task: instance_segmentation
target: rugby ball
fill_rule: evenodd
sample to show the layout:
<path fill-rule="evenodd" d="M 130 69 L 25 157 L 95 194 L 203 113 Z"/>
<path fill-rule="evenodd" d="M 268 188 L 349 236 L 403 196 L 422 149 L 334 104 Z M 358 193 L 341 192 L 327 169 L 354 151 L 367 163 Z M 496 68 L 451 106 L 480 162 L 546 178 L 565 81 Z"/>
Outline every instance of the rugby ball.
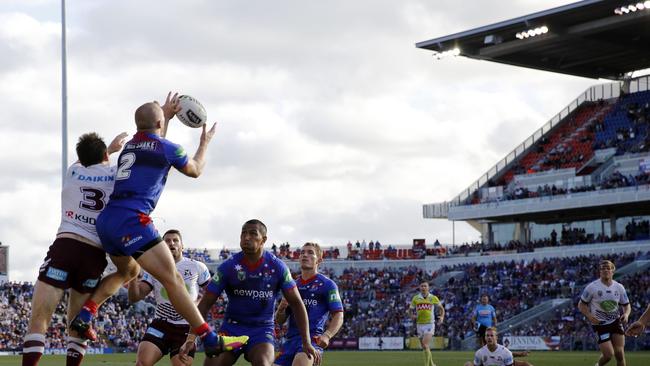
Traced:
<path fill-rule="evenodd" d="M 180 109 L 176 115 L 179 120 L 184 124 L 189 127 L 196 128 L 203 126 L 206 122 L 207 118 L 207 113 L 205 109 L 201 103 L 196 99 L 188 95 L 182 95 L 178 97 L 179 101 L 179 105 Z"/>

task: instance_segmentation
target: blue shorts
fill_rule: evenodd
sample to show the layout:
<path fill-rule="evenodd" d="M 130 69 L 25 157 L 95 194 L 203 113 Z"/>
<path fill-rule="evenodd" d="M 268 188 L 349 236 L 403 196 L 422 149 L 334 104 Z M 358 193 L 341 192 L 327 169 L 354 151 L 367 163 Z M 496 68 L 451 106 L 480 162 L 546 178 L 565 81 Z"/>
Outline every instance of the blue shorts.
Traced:
<path fill-rule="evenodd" d="M 287 339 L 281 347 L 280 352 L 276 359 L 273 363 L 282 366 L 291 366 L 295 357 L 297 353 L 303 352 L 302 343 L 302 338 L 299 336 Z M 322 356 L 323 352 L 323 349 L 317 345 L 315 341 L 312 340 L 312 345 Z"/>
<path fill-rule="evenodd" d="M 108 207 L 103 210 L 97 218 L 96 227 L 98 235 L 104 249 L 108 254 L 116 256 L 131 256 L 136 259 L 146 251 L 157 244 L 162 240 L 152 221 L 148 215 L 132 210 L 116 207 Z"/>
<path fill-rule="evenodd" d="M 274 325 L 245 325 L 228 320 L 225 320 L 222 325 L 219 331 L 219 334 L 230 336 L 240 336 L 245 335 L 249 336 L 248 342 L 242 347 L 234 351 L 233 351 L 238 358 L 242 353 L 245 354 L 256 345 L 262 343 L 270 343 L 273 347 L 275 336 Z"/>

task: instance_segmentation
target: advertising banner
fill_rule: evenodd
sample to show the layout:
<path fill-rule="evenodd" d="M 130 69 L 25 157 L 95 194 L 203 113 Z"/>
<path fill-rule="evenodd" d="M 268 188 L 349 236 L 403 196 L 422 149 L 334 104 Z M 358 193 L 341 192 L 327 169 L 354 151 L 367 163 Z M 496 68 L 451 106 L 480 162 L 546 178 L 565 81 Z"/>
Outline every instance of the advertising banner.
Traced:
<path fill-rule="evenodd" d="M 348 349 L 354 349 L 354 350 L 358 349 L 358 340 L 355 338 L 334 338 L 336 339 L 332 339 L 329 345 L 328 349 L 337 349 L 341 350 Z"/>
<path fill-rule="evenodd" d="M 449 338 L 438 336 L 432 338 L 432 342 L 430 344 L 430 348 L 436 350 L 447 349 L 449 342 Z M 406 348 L 413 350 L 418 349 L 422 349 L 420 339 L 414 336 L 407 339 L 406 342 Z"/>
<path fill-rule="evenodd" d="M 404 337 L 360 337 L 359 340 L 359 350 L 400 350 L 404 349 Z"/>
<path fill-rule="evenodd" d="M 511 350 L 558 350 L 560 343 L 560 337 L 558 336 L 547 337 L 529 336 L 512 336 L 503 338 L 503 345 Z"/>

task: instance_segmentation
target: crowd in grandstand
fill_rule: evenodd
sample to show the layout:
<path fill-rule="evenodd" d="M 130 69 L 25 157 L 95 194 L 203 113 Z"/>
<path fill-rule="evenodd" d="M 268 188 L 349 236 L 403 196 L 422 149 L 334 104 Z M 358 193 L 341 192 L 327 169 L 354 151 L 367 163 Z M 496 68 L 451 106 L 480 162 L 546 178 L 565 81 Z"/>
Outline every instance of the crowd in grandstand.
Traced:
<path fill-rule="evenodd" d="M 600 258 L 592 255 L 573 258 L 557 258 L 525 262 L 505 262 L 486 264 L 466 264 L 443 268 L 433 274 L 415 266 L 389 269 L 348 269 L 338 276 L 323 267 L 322 272 L 335 280 L 339 287 L 345 310 L 345 321 L 338 338 L 353 338 L 367 336 L 412 336 L 415 331 L 408 307 L 420 281 L 425 280 L 433 282 L 442 273 L 458 270 L 461 275 L 452 277 L 444 283 L 432 286 L 432 292 L 441 299 L 446 311 L 446 321 L 436 330 L 436 334 L 451 338 L 450 347 L 457 348 L 461 340 L 473 334 L 470 314 L 481 294 L 489 294 L 492 304 L 497 310 L 500 323 L 549 299 L 560 298 L 573 299 L 568 307 L 557 310 L 552 316 L 501 332 L 505 335 L 561 336 L 561 348 L 566 349 L 593 349 L 592 329 L 574 307 L 584 285 L 597 277 L 596 264 Z M 130 306 L 124 293 L 111 297 L 102 307 L 94 326 L 102 336 L 92 347 L 110 346 L 134 352 L 154 309 L 151 298 Z M 27 322 L 33 288 L 30 283 L 4 283 L 0 289 L 0 350 L 20 349 Z M 646 272 L 625 277 L 621 281 L 628 290 L 633 310 L 631 318 L 637 318 L 650 301 L 650 275 Z M 47 348 L 63 348 L 65 327 L 64 298 L 55 315 L 47 336 Z M 221 299 L 210 313 L 212 321 L 218 323 L 223 317 L 225 302 Z M 641 254 L 618 255 L 615 261 L 618 268 L 636 259 L 641 258 Z M 641 346 L 650 346 L 650 336 L 639 339 Z"/>

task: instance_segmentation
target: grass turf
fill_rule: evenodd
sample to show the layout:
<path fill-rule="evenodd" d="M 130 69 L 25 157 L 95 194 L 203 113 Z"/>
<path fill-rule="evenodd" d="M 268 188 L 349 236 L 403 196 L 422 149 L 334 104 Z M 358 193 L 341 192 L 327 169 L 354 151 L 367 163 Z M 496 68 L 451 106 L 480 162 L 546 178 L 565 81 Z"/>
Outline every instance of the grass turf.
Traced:
<path fill-rule="evenodd" d="M 423 364 L 422 353 L 418 351 L 330 351 L 325 353 L 323 365 L 350 366 L 418 366 Z M 581 365 L 592 366 L 598 358 L 598 353 L 594 352 L 533 352 L 526 359 L 535 366 L 576 366 Z M 99 355 L 90 355 L 86 356 L 82 365 L 87 366 L 108 366 L 135 365 L 135 353 Z M 467 361 L 471 360 L 474 352 L 450 352 L 432 351 L 436 366 L 461 366 Z M 630 352 L 626 354 L 627 366 L 650 366 L 650 352 Z M 43 356 L 39 366 L 65 365 L 65 356 Z M 21 356 L 0 356 L 0 365 L 20 365 Z M 197 355 L 194 365 L 203 365 L 203 355 Z M 164 366 L 172 365 L 166 357 L 157 364 Z M 235 365 L 249 365 L 242 357 Z M 615 361 L 611 360 L 609 365 L 615 365 Z"/>

